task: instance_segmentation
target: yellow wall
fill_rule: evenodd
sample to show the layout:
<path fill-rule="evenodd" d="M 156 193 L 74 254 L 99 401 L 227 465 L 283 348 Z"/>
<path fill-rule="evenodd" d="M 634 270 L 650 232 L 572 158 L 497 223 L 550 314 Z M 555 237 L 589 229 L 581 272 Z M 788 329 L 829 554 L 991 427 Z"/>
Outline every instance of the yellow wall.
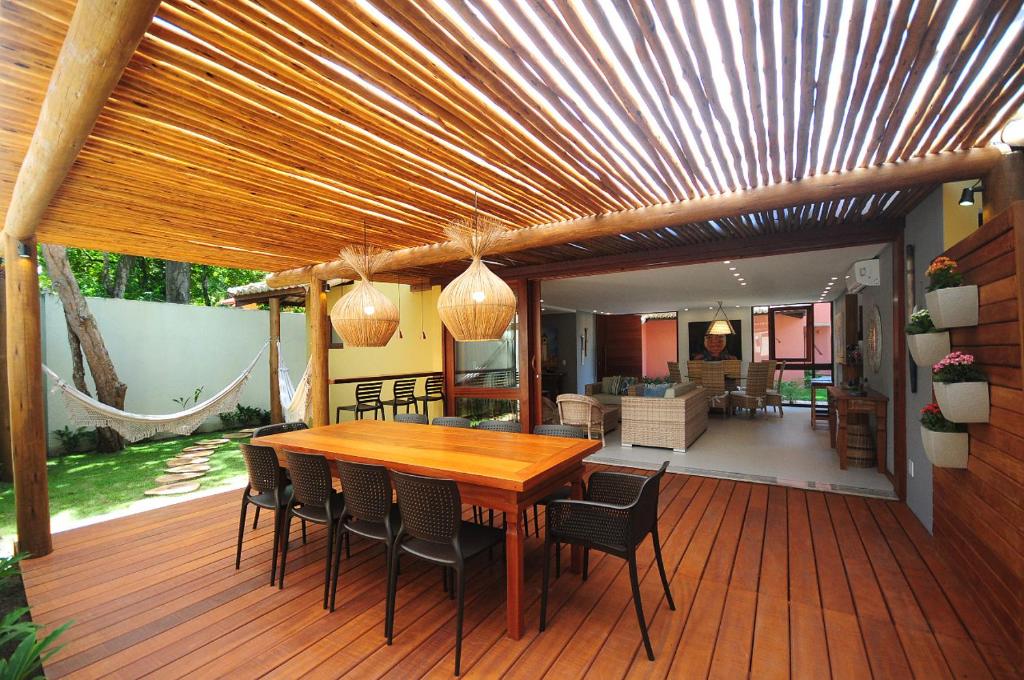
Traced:
<path fill-rule="evenodd" d="M 443 366 L 443 348 L 440 322 L 436 305 L 440 289 L 436 286 L 425 292 L 412 292 L 408 285 L 374 283 L 376 287 L 397 305 L 401 295 L 400 316 L 400 328 L 404 337 L 400 339 L 397 331 L 386 347 L 333 349 L 329 350 L 329 376 L 331 380 L 342 378 L 407 373 L 441 371 Z M 333 423 L 338 406 L 354 403 L 355 383 L 330 386 L 330 417 Z M 328 292 L 327 308 L 331 309 L 344 292 L 352 290 L 352 286 L 339 286 Z M 392 381 L 385 381 L 382 399 L 391 399 Z M 431 418 L 441 415 L 440 401 L 431 404 Z M 423 393 L 424 377 L 417 381 L 417 394 Z M 423 330 L 428 337 L 424 340 L 421 334 L 421 317 Z M 351 413 L 344 413 L 342 419 L 352 418 Z"/>
<path fill-rule="evenodd" d="M 980 191 L 975 192 L 975 206 L 959 206 L 959 200 L 963 189 L 974 185 L 976 180 L 961 182 L 955 182 L 944 184 L 942 188 L 943 210 L 943 236 L 944 248 L 948 249 L 975 231 L 978 227 L 978 216 L 982 211 L 983 197 Z"/>

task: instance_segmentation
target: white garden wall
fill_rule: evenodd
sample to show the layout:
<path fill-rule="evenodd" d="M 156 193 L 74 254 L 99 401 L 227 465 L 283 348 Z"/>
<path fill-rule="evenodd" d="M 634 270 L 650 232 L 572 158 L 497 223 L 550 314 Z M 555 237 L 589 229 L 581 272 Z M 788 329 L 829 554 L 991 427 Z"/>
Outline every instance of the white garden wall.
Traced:
<path fill-rule="evenodd" d="M 89 307 L 95 317 L 120 378 L 127 386 L 125 410 L 146 414 L 163 414 L 181 410 L 173 398 L 192 394 L 196 387 L 205 386 L 201 400 L 211 397 L 239 374 L 269 338 L 268 311 L 185 305 L 115 299 L 88 298 Z M 42 300 L 43 361 L 66 381 L 71 382 L 72 366 L 64 317 L 58 297 L 44 293 Z M 281 327 L 281 361 L 289 369 L 294 383 L 302 376 L 307 360 L 306 322 L 303 314 L 283 312 Z M 265 351 L 242 393 L 240 403 L 269 410 L 269 368 Z M 69 424 L 62 399 L 50 391 L 53 382 L 47 378 L 47 429 L 52 449 L 57 444 L 51 433 Z M 94 386 L 87 371 L 90 389 Z"/>

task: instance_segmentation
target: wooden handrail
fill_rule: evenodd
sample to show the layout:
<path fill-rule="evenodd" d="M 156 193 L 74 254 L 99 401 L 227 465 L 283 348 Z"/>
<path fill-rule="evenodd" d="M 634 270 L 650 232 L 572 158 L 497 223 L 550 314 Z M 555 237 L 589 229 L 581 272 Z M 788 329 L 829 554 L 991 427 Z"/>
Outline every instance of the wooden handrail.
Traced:
<path fill-rule="evenodd" d="M 348 378 L 340 378 L 331 380 L 331 384 L 347 384 L 361 382 L 383 381 L 410 378 L 441 376 L 444 374 L 440 371 L 433 371 L 431 372 L 421 372 L 371 376 L 367 376 Z"/>

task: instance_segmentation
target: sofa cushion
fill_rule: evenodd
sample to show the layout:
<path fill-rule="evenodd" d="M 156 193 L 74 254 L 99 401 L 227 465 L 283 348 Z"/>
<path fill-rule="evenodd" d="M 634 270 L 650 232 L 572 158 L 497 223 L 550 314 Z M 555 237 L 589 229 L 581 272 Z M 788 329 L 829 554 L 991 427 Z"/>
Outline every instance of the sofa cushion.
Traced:
<path fill-rule="evenodd" d="M 618 389 L 620 378 L 620 376 L 605 376 L 601 381 L 601 393 L 613 395 L 618 394 Z"/>
<path fill-rule="evenodd" d="M 665 396 L 665 391 L 672 386 L 668 384 L 646 384 L 642 386 L 644 391 L 639 396 L 660 398 Z"/>
<path fill-rule="evenodd" d="M 688 382 L 678 383 L 665 390 L 664 398 L 674 398 L 684 396 L 693 390 L 698 386 L 696 383 L 687 381 Z"/>
<path fill-rule="evenodd" d="M 621 404 L 622 396 L 617 394 L 607 394 L 603 392 L 591 395 L 592 397 L 603 405 L 617 405 Z"/>

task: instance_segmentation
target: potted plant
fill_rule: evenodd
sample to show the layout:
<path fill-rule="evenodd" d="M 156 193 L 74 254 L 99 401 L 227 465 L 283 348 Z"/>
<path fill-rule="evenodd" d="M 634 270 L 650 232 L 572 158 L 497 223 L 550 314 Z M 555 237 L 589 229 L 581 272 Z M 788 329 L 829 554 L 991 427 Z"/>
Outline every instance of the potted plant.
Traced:
<path fill-rule="evenodd" d="M 976 285 L 962 285 L 963 277 L 955 260 L 941 255 L 933 261 L 926 272 L 929 280 L 926 296 L 926 302 L 934 325 L 940 329 L 978 325 L 978 289 Z"/>
<path fill-rule="evenodd" d="M 974 356 L 955 350 L 933 366 L 933 387 L 937 403 L 947 419 L 956 423 L 978 423 L 989 422 L 989 391 L 986 377 L 974 364 Z"/>
<path fill-rule="evenodd" d="M 949 332 L 936 328 L 932 320 L 928 309 L 921 309 L 912 314 L 905 328 L 910 352 L 915 362 L 922 366 L 931 366 L 937 363 L 950 352 L 950 339 Z"/>
<path fill-rule="evenodd" d="M 952 422 L 945 417 L 939 405 L 933 402 L 924 407 L 921 412 L 921 433 L 924 450 L 931 463 L 936 466 L 950 468 L 967 468 L 969 441 L 964 425 Z"/>

